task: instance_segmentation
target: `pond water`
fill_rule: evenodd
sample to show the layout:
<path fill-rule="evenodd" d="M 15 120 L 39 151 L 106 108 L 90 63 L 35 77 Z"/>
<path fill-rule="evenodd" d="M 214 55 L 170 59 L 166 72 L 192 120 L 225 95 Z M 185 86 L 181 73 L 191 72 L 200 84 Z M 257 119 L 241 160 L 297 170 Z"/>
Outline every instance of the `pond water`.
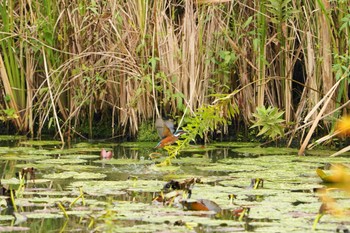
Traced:
<path fill-rule="evenodd" d="M 9 136 L 0 136 L 0 161 L 1 183 L 4 188 L 0 196 L 0 232 L 18 231 L 31 232 L 245 232 L 312 232 L 312 227 L 321 205 L 320 195 L 316 190 L 330 186 L 322 182 L 315 172 L 316 168 L 323 168 L 329 163 L 348 163 L 348 155 L 329 159 L 330 151 L 314 151 L 308 156 L 298 157 L 296 149 L 274 148 L 262 148 L 250 143 L 216 143 L 205 147 L 191 146 L 174 159 L 171 166 L 162 167 L 156 166 L 166 158 L 166 151 L 153 149 L 156 143 L 122 143 L 80 142 L 63 149 L 58 141 L 35 141 Z M 338 229 L 350 228 L 350 217 L 344 214 L 337 216 L 325 214 L 315 226 L 318 232 L 334 232 Z M 192 178 L 199 178 L 201 182 L 191 185 L 187 191 L 172 191 L 176 197 L 165 202 L 154 200 L 168 192 L 162 190 L 165 184 L 172 180 L 183 184 Z M 332 194 L 338 205 L 345 209 L 350 207 L 349 193 L 336 189 Z M 99 158 L 102 148 L 113 151 L 113 158 L 109 160 Z M 192 209 L 198 203 L 207 204 L 209 211 L 205 210 L 196 211 Z M 28 181 L 20 180 L 18 174 L 23 172 Z M 14 204 L 12 204 L 9 190 L 13 190 Z M 29 168 L 33 168 L 35 177 L 31 177 Z M 186 199 L 186 192 L 188 198 L 188 190 L 192 191 L 190 199 Z M 252 181 L 263 181 L 256 185 Z"/>

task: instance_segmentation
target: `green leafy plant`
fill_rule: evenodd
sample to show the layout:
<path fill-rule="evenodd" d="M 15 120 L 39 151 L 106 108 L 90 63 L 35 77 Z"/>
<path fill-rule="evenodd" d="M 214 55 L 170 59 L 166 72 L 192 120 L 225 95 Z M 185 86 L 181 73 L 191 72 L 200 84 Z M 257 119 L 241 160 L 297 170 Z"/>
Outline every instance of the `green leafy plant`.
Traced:
<path fill-rule="evenodd" d="M 153 142 L 159 140 L 159 138 L 154 128 L 154 124 L 153 126 L 150 122 L 143 122 L 140 126 L 137 137 L 137 141 L 144 142 Z"/>
<path fill-rule="evenodd" d="M 272 139 L 274 139 L 278 136 L 280 136 L 284 135 L 284 121 L 282 118 L 284 111 L 279 111 L 279 109 L 275 107 L 270 106 L 267 108 L 264 106 L 256 108 L 256 113 L 252 113 L 256 120 L 253 120 L 253 125 L 249 128 L 253 128 L 257 127 L 259 128 L 259 132 L 257 136 L 265 135 Z"/>
<path fill-rule="evenodd" d="M 17 119 L 18 117 L 18 116 L 13 108 L 7 108 L 9 109 L 0 110 L 0 120 L 5 122 L 6 121 L 14 119 Z"/>
<path fill-rule="evenodd" d="M 230 99 L 226 99 L 219 101 L 212 105 L 207 105 L 202 107 L 198 109 L 195 115 L 186 119 L 186 125 L 182 129 L 188 133 L 181 136 L 182 140 L 176 141 L 177 145 L 167 146 L 163 148 L 168 152 L 168 157 L 158 166 L 166 166 L 171 164 L 171 160 L 176 157 L 183 148 L 187 146 L 190 142 L 194 140 L 197 135 L 203 139 L 207 133 L 214 130 L 220 126 L 224 126 L 231 123 L 231 119 L 239 112 L 237 105 L 231 103 Z"/>

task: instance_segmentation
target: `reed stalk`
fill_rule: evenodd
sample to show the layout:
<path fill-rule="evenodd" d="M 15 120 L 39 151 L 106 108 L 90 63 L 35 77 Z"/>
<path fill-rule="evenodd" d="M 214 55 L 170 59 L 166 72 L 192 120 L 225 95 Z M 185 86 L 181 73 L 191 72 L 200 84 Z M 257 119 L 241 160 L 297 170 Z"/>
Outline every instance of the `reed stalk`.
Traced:
<path fill-rule="evenodd" d="M 258 94 L 257 99 L 257 107 L 263 106 L 265 102 L 265 94 L 266 84 L 265 80 L 266 70 L 266 37 L 267 32 L 266 11 L 266 1 L 264 0 L 262 1 L 258 1 L 259 8 L 258 19 L 258 29 L 257 33 L 258 37 L 257 44 L 258 42 L 258 55 L 257 53 L 258 59 L 258 64 L 259 70 L 258 77 L 257 90 Z"/>

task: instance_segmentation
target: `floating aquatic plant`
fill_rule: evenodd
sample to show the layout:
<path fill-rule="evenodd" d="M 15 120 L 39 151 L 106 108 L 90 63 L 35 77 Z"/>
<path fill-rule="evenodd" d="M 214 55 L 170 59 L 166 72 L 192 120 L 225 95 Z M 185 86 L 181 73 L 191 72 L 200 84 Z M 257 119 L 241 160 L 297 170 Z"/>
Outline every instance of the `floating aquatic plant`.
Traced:
<path fill-rule="evenodd" d="M 24 217 L 21 223 L 24 227 L 37 222 L 43 214 L 46 220 L 61 224 L 59 229 L 77 228 L 74 224 L 79 221 L 79 229 L 102 230 L 108 225 L 115 228 L 118 224 L 118 231 L 130 231 L 134 228 L 127 224 L 136 222 L 149 229 L 186 232 L 205 229 L 209 231 L 254 229 L 254 231 L 282 231 L 287 226 L 297 231 L 309 231 L 321 204 L 314 190 L 321 190 L 324 185 L 314 171 L 318 168 L 323 168 L 331 160 L 323 156 L 312 156 L 296 157 L 293 150 L 282 150 L 275 154 L 271 148 L 242 149 L 246 155 L 237 157 L 231 150 L 241 149 L 234 145 L 226 147 L 230 150 L 220 148 L 203 152 L 187 152 L 171 161 L 174 166 L 159 167 L 154 164 L 163 159 L 148 159 L 148 150 L 132 150 L 133 156 L 128 155 L 129 147 L 122 147 L 123 158 L 116 158 L 109 160 L 100 160 L 99 155 L 100 149 L 88 152 L 82 148 L 58 150 L 52 145 L 43 150 L 30 147 L 24 147 L 17 149 L 3 148 L 14 156 L 28 158 L 28 160 L 11 159 L 6 157 L 0 163 L 4 168 L 6 179 L 2 178 L 0 183 L 6 188 L 14 189 L 14 202 L 18 212 Z M 172 186 L 194 177 L 199 177 L 202 183 L 196 183 L 191 189 L 191 199 L 186 199 L 185 209 L 180 201 L 186 198 L 185 191 L 171 188 L 170 192 L 178 192 L 172 196 L 179 199 L 166 202 L 155 203 L 151 201 L 162 193 L 163 186 L 172 181 Z M 317 230 L 324 231 L 334 230 L 341 221 L 326 213 L 317 225 Z M 202 200 L 216 203 L 222 210 L 221 212 L 202 210 L 191 210 L 191 204 Z M 26 181 L 15 178 L 15 173 L 31 167 L 35 169 L 35 186 L 28 173 Z M 251 179 L 264 178 L 264 186 L 257 189 L 251 188 Z M 335 192 L 331 195 L 342 205 L 346 206 L 349 204 L 339 192 Z M 8 196 L 1 197 L 0 206 L 6 209 Z M 344 163 L 348 159 L 340 157 L 330 159 L 335 163 Z M 13 217 L 5 214 L 4 220 L 0 219 L 1 223 L 6 225 Z M 249 228 L 241 227 L 246 219 Z M 61 203 L 66 213 L 56 204 Z M 237 195 L 235 199 L 229 198 L 231 194 Z M 26 153 L 25 148 L 30 149 L 30 154 Z M 86 228 L 80 227 L 82 222 Z M 163 195 L 169 194 L 163 190 Z M 67 226 L 63 227 L 66 220 Z"/>

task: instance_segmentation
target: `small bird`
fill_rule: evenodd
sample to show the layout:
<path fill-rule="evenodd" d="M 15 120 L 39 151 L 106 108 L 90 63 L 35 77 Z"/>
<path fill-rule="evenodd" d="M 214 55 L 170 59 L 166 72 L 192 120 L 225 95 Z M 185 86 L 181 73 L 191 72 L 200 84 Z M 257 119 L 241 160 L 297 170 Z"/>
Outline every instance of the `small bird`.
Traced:
<path fill-rule="evenodd" d="M 161 139 L 161 140 L 157 145 L 155 148 L 162 148 L 166 146 L 170 145 L 177 141 L 180 136 L 186 132 L 182 130 L 179 130 L 174 133 L 174 125 L 172 121 L 170 120 L 164 121 L 163 119 L 159 118 L 156 121 L 156 125 L 157 131 Z"/>
<path fill-rule="evenodd" d="M 111 159 L 113 155 L 112 156 L 112 151 L 107 151 L 103 148 L 101 151 L 100 155 L 101 159 Z"/>
<path fill-rule="evenodd" d="M 187 200 L 182 200 L 181 203 L 183 207 L 184 208 L 188 210 L 199 211 L 213 211 L 217 213 L 221 212 L 222 210 L 220 206 L 216 203 L 213 201 L 206 199 L 201 199 L 195 200 L 185 199 Z"/>

